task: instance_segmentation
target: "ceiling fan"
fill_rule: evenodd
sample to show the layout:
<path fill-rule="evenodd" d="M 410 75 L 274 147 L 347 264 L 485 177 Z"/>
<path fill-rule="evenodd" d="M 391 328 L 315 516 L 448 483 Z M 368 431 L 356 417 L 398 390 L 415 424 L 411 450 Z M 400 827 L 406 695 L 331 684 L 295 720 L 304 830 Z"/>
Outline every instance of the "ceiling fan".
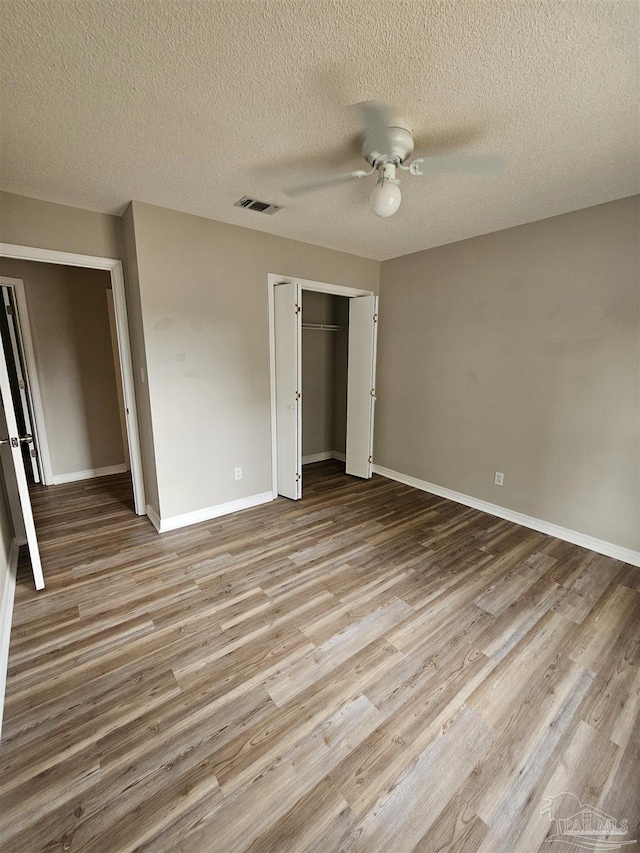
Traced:
<path fill-rule="evenodd" d="M 408 125 L 393 118 L 390 108 L 386 104 L 375 101 L 368 101 L 353 106 L 358 112 L 363 125 L 361 154 L 369 165 L 369 170 L 357 170 L 333 176 L 326 176 L 304 183 L 285 187 L 284 191 L 290 196 L 302 195 L 373 175 L 377 172 L 377 180 L 370 197 L 370 206 L 374 213 L 381 217 L 390 217 L 400 208 L 401 192 L 396 170 L 403 170 L 414 176 L 429 174 L 458 172 L 479 173 L 500 172 L 503 164 L 502 158 L 497 156 L 444 156 L 415 158 L 407 164 L 414 150 L 414 140 L 411 129 Z"/>

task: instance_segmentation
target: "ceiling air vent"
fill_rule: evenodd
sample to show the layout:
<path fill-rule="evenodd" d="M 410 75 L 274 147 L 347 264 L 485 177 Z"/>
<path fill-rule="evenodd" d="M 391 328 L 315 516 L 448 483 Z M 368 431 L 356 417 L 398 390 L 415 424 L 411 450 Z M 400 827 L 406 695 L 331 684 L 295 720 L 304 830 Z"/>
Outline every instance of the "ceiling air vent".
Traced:
<path fill-rule="evenodd" d="M 247 196 L 243 196 L 240 200 L 235 203 L 234 206 L 248 209 L 267 214 L 273 214 L 282 209 L 282 206 L 268 203 L 253 199 Z"/>

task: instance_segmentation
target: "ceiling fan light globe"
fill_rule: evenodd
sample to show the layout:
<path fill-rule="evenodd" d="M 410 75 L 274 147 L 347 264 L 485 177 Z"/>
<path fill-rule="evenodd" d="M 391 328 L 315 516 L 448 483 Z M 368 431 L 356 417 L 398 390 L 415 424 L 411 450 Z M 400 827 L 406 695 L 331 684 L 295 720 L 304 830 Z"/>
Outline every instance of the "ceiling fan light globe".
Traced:
<path fill-rule="evenodd" d="M 377 182 L 370 195 L 370 206 L 373 212 L 377 215 L 385 218 L 391 216 L 396 213 L 400 206 L 401 200 L 401 190 L 398 184 L 388 180 Z"/>

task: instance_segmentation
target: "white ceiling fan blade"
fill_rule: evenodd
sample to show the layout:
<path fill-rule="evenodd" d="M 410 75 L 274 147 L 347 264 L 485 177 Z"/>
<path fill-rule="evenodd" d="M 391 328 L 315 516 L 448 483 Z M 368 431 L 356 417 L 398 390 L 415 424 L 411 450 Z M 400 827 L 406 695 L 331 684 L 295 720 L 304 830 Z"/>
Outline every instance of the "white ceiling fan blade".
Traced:
<path fill-rule="evenodd" d="M 286 186 L 283 189 L 287 196 L 294 197 L 320 191 L 331 187 L 367 176 L 373 173 L 374 170 L 370 171 L 358 170 L 350 173 L 334 176 L 328 176 L 322 177 L 300 184 Z"/>
<path fill-rule="evenodd" d="M 425 151 L 425 156 L 453 156 L 456 150 L 476 142 L 486 133 L 486 126 L 479 121 L 461 124 L 454 127 L 429 130 L 419 130 L 413 133 L 414 147 L 416 151 Z"/>
<path fill-rule="evenodd" d="M 407 168 L 414 175 L 431 174 L 469 173 L 484 174 L 493 174 L 501 172 L 504 166 L 504 161 L 502 157 L 493 155 L 471 155 L 467 156 L 453 156 L 418 158 L 413 160 Z"/>
<path fill-rule="evenodd" d="M 386 104 L 373 100 L 355 104 L 353 108 L 357 111 L 364 126 L 363 137 L 370 141 L 368 147 L 381 153 L 388 153 L 392 146 L 392 138 L 390 130 L 393 126 L 393 121 L 390 109 Z"/>

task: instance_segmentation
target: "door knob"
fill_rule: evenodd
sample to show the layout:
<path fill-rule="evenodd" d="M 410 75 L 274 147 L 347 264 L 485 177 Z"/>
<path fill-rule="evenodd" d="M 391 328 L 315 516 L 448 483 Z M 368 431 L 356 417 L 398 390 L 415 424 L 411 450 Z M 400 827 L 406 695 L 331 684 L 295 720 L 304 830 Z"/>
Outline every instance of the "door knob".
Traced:
<path fill-rule="evenodd" d="M 33 442 L 33 437 L 30 433 L 20 437 L 20 441 L 23 443 L 28 444 Z"/>
<path fill-rule="evenodd" d="M 3 438 L 5 439 L 0 439 L 0 445 L 9 444 L 10 442 L 9 438 Z"/>

